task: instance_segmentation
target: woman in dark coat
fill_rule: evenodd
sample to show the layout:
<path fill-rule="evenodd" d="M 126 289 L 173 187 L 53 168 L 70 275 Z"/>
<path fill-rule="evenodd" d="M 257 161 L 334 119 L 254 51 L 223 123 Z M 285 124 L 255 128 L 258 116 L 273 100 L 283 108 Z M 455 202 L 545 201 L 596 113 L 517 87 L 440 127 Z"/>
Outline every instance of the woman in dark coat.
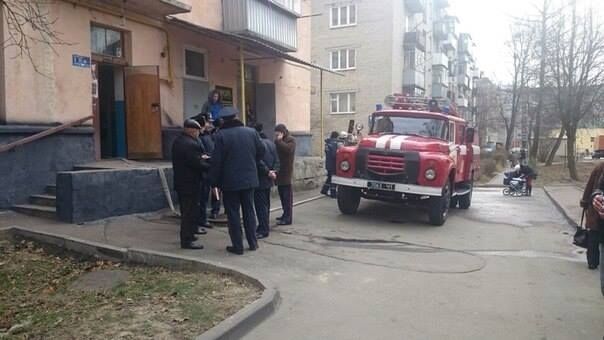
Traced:
<path fill-rule="evenodd" d="M 602 188 L 604 184 L 604 163 L 600 163 L 593 170 L 585 187 L 583 195 L 579 205 L 586 210 L 585 215 L 585 224 L 588 231 L 588 239 L 587 260 L 589 269 L 596 270 L 600 264 L 600 256 L 599 245 L 601 236 L 600 225 L 602 222 L 598 212 L 594 207 L 592 203 L 592 195 L 594 191 Z"/>
<path fill-rule="evenodd" d="M 281 202 L 283 209 L 283 215 L 278 220 L 278 225 L 291 225 L 293 222 L 293 193 L 292 188 L 296 142 L 294 138 L 289 133 L 287 128 L 284 124 L 280 124 L 275 127 L 275 143 L 280 164 L 280 168 L 277 174 L 277 179 L 276 181 Z"/>

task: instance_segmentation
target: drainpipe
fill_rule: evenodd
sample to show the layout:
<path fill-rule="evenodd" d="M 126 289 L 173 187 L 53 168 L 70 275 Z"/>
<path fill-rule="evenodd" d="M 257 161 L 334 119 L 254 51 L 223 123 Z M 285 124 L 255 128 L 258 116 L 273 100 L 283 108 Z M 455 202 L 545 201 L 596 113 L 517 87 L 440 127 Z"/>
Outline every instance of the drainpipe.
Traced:
<path fill-rule="evenodd" d="M 171 57 L 171 53 L 169 33 L 162 25 L 159 25 L 148 20 L 146 20 L 135 18 L 130 15 L 126 15 L 126 13 L 118 13 L 112 10 L 96 5 L 86 3 L 82 3 L 78 1 L 74 0 L 63 0 L 70 3 L 75 7 L 80 6 L 92 10 L 113 16 L 124 17 L 133 22 L 152 27 L 157 29 L 163 32 L 165 36 L 166 42 L 166 56 L 168 64 L 168 78 L 167 82 L 172 87 L 173 81 L 172 62 Z"/>
<path fill-rule="evenodd" d="M 323 102 L 323 71 L 324 70 L 320 69 L 320 121 L 321 119 L 320 126 L 320 139 L 321 143 L 323 142 L 324 134 L 324 123 Z M 324 152 L 320 152 L 321 158 L 322 160 L 324 157 Z"/>
<path fill-rule="evenodd" d="M 246 105 L 245 92 L 246 94 L 245 85 L 245 71 L 244 60 L 243 47 L 243 43 L 240 43 L 239 53 L 240 61 L 240 70 L 241 76 L 240 74 L 241 82 L 241 95 L 242 111 L 241 109 L 242 115 L 242 121 L 245 126 L 246 124 Z"/>

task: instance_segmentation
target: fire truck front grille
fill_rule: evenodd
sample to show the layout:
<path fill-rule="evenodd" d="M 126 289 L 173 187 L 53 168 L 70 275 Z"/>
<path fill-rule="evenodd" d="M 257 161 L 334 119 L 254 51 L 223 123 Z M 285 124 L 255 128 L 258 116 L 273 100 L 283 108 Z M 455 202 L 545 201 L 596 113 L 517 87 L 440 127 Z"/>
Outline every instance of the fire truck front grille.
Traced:
<path fill-rule="evenodd" d="M 367 158 L 367 169 L 372 172 L 379 175 L 397 175 L 404 174 L 405 170 L 405 161 L 404 157 L 398 155 L 394 156 L 374 154 L 370 153 Z"/>

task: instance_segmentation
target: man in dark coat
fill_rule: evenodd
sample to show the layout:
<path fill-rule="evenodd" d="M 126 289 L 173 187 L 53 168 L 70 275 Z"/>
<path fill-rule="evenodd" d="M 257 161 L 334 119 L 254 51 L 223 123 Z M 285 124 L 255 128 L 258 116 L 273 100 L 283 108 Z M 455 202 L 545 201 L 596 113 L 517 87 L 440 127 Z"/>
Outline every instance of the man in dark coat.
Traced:
<path fill-rule="evenodd" d="M 580 206 L 586 210 L 585 215 L 585 225 L 588 230 L 588 246 L 586 254 L 589 269 L 596 270 L 600 264 L 600 256 L 599 245 L 601 229 L 600 226 L 602 223 L 597 210 L 592 204 L 592 194 L 604 184 L 604 163 L 599 163 L 592 171 L 584 190 L 583 196 L 580 202 Z"/>
<path fill-rule="evenodd" d="M 207 213 L 208 203 L 210 199 L 210 193 L 212 192 L 211 198 L 212 216 L 218 213 L 220 209 L 220 202 L 211 188 L 209 181 L 203 181 L 200 196 L 200 204 L 199 225 L 208 228 L 212 228 L 212 225 L 208 221 L 208 215 Z M 199 138 L 201 144 L 204 151 L 204 154 L 210 157 L 214 149 L 214 140 L 213 131 L 215 130 L 207 115 L 201 113 L 192 118 L 200 124 L 202 128 Z"/>
<path fill-rule="evenodd" d="M 338 140 L 339 134 L 337 131 L 333 131 L 328 139 L 325 140 L 325 166 L 327 173 L 327 177 L 320 194 L 327 195 L 333 198 L 336 198 L 336 185 L 332 183 L 332 177 L 336 171 L 336 157 L 338 146 Z"/>
<path fill-rule="evenodd" d="M 242 236 L 240 214 L 240 207 L 243 212 L 245 234 L 250 250 L 256 250 L 258 246 L 256 236 L 256 221 L 254 211 L 254 189 L 258 187 L 258 163 L 262 161 L 264 154 L 264 146 L 258 134 L 254 129 L 245 126 L 236 117 L 239 113 L 237 109 L 230 107 L 225 107 L 220 111 L 219 118 L 223 120 L 223 124 L 216 134 L 214 151 L 212 155 L 212 162 L 210 170 L 210 177 L 213 185 L 222 189 L 224 204 L 228 220 L 229 234 L 233 245 L 226 247 L 227 251 L 241 256 L 244 250 Z"/>
<path fill-rule="evenodd" d="M 275 144 L 263 133 L 263 126 L 258 123 L 255 127 L 260 136 L 265 148 L 265 153 L 263 159 L 263 163 L 258 163 L 262 166 L 259 167 L 259 187 L 255 190 L 254 197 L 254 202 L 258 224 L 257 232 L 256 235 L 258 240 L 269 236 L 270 198 L 271 189 L 276 178 L 276 174 L 279 170 L 279 159 L 277 153 Z"/>
<path fill-rule="evenodd" d="M 209 164 L 198 139 L 201 127 L 196 121 L 190 119 L 185 121 L 183 134 L 176 138 L 172 147 L 172 158 L 174 178 L 174 188 L 177 193 L 180 207 L 181 217 L 180 239 L 181 247 L 185 249 L 203 249 L 202 245 L 194 243 L 197 230 L 197 226 L 199 210 L 199 199 L 202 182 L 209 168 Z"/>
<path fill-rule="evenodd" d="M 296 141 L 289 133 L 287 127 L 283 124 L 278 124 L 275 128 L 275 143 L 280 163 L 280 168 L 277 174 L 277 182 L 279 194 L 283 210 L 283 215 L 278 220 L 278 225 L 291 225 L 293 222 L 293 194 L 292 187 Z"/>

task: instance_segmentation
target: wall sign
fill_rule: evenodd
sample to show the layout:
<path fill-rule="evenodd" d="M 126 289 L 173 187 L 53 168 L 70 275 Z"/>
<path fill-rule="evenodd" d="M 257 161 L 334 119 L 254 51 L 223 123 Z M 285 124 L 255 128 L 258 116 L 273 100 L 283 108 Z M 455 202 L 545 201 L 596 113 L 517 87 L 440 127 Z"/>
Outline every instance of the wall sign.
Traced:
<path fill-rule="evenodd" d="M 78 67 L 89 68 L 91 64 L 91 60 L 90 57 L 86 56 L 76 55 L 78 54 L 73 54 L 72 57 L 72 65 Z"/>

